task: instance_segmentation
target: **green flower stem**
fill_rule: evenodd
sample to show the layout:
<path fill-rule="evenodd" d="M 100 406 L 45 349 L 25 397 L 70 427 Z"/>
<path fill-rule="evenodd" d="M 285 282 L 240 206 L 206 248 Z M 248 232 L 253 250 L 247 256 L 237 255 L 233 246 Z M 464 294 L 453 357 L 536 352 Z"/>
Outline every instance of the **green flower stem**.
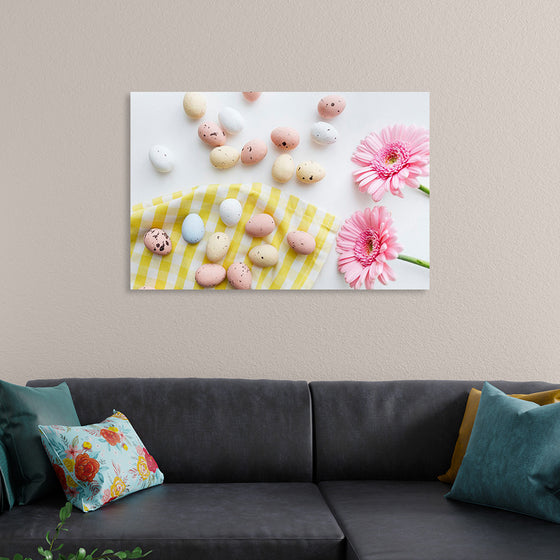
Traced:
<path fill-rule="evenodd" d="M 430 263 L 426 261 L 413 257 L 408 256 L 403 254 L 399 254 L 397 258 L 404 261 L 421 266 L 425 268 L 430 269 Z"/>
<path fill-rule="evenodd" d="M 419 190 L 423 192 L 428 196 L 430 196 L 430 189 L 422 185 L 421 184 L 418 188 Z"/>

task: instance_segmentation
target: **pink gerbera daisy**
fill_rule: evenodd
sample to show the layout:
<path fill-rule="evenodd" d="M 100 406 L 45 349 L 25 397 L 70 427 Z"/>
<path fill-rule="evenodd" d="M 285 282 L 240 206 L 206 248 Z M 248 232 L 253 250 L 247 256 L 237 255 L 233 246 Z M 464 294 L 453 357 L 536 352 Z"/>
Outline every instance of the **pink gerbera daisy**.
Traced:
<path fill-rule="evenodd" d="M 429 134 L 427 130 L 414 126 L 395 125 L 383 128 L 379 133 L 371 133 L 358 145 L 351 160 L 362 167 L 352 173 L 361 191 L 367 191 L 376 202 L 380 201 L 385 193 L 389 191 L 394 195 L 404 197 L 400 187 L 405 185 L 412 188 L 418 188 L 420 184 L 418 177 L 427 176 L 429 172 Z"/>
<path fill-rule="evenodd" d="M 397 243 L 396 231 L 392 226 L 393 221 L 389 210 L 383 206 L 371 208 L 366 208 L 363 212 L 358 211 L 345 221 L 338 234 L 336 250 L 340 255 L 338 259 L 338 268 L 345 276 L 345 281 L 354 289 L 360 288 L 364 282 L 367 289 L 372 289 L 376 278 L 384 285 L 389 280 L 395 281 L 395 276 L 387 261 L 397 258 L 403 247 Z"/>

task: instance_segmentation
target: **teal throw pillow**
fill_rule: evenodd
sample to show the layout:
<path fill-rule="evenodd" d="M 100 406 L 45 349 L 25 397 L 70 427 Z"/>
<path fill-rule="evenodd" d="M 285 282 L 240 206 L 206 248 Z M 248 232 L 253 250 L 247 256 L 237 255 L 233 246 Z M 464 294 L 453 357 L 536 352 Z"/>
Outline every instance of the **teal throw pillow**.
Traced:
<path fill-rule="evenodd" d="M 106 503 L 122 498 L 127 495 L 162 483 L 164 478 L 155 460 L 147 450 L 125 415 L 115 411 L 113 415 L 98 424 L 78 427 L 56 425 L 39 427 L 43 444 L 58 478 L 69 501 L 84 512 L 96 510 Z"/>
<path fill-rule="evenodd" d="M 560 524 L 560 403 L 541 406 L 535 403 L 510 397 L 490 384 L 484 383 L 478 410 L 467 450 L 453 487 L 445 497 L 461 501 L 503 509 L 532 516 Z"/>
<path fill-rule="evenodd" d="M 15 498 L 13 487 L 11 481 L 10 470 L 8 460 L 8 455 L 5 446 L 0 439 L 0 512 L 8 510 L 14 506 Z"/>
<path fill-rule="evenodd" d="M 6 449 L 12 479 L 11 484 L 15 491 L 15 501 L 21 506 L 55 491 L 59 491 L 59 486 L 41 442 L 37 424 L 57 424 L 80 425 L 68 386 L 64 383 L 54 387 L 31 388 L 0 381 L 0 438 Z"/>

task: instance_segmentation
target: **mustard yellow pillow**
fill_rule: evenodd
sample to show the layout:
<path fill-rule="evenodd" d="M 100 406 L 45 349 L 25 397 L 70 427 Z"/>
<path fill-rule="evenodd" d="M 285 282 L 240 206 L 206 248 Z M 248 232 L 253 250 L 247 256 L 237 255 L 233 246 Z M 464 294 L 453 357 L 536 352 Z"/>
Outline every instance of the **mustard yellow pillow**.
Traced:
<path fill-rule="evenodd" d="M 479 405 L 481 395 L 481 391 L 472 387 L 468 398 L 464 415 L 459 431 L 458 437 L 451 460 L 451 465 L 445 474 L 438 476 L 438 480 L 447 483 L 453 483 L 463 460 L 469 441 Z M 539 405 L 545 405 L 560 402 L 560 390 L 552 390 L 528 394 L 512 394 L 511 396 L 519 399 L 533 402 Z"/>

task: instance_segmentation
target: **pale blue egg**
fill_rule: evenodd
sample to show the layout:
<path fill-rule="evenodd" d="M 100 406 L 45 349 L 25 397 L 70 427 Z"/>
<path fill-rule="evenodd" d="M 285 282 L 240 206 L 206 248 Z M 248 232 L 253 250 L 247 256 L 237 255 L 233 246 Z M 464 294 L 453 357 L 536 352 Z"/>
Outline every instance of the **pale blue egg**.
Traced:
<path fill-rule="evenodd" d="M 191 244 L 195 244 L 199 242 L 203 239 L 205 232 L 204 222 L 200 216 L 196 213 L 192 213 L 187 215 L 182 224 L 182 236 L 187 243 Z"/>

